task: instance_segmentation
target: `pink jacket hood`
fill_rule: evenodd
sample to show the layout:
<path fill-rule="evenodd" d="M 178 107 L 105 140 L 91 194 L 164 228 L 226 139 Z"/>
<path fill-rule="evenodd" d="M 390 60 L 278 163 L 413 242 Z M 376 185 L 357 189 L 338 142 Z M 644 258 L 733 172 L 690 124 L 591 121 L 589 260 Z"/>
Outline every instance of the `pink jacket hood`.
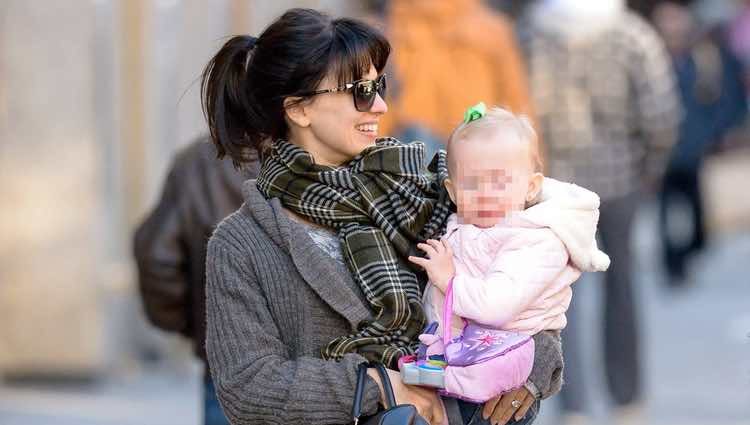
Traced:
<path fill-rule="evenodd" d="M 571 183 L 561 182 L 551 178 L 545 178 L 543 184 L 538 203 L 528 208 L 520 214 L 522 218 L 538 226 L 550 228 L 562 241 L 568 251 L 572 263 L 581 270 L 587 272 L 605 271 L 609 267 L 610 261 L 609 257 L 598 248 L 595 236 L 599 219 L 599 211 L 600 199 L 596 193 Z"/>

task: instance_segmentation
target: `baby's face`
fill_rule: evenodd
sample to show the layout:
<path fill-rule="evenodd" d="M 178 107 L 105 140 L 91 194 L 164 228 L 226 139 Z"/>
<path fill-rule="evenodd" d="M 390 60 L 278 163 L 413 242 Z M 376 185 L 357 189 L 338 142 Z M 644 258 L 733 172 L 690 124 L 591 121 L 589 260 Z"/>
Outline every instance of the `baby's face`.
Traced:
<path fill-rule="evenodd" d="M 457 213 L 462 224 L 470 224 L 480 227 L 490 227 L 502 221 L 514 212 L 523 210 L 532 185 L 530 183 L 534 174 L 531 162 L 528 144 L 516 141 L 506 142 L 495 140 L 466 139 L 459 142 L 451 151 L 455 161 L 450 182 L 446 185 L 457 207 Z M 494 137 L 518 137 L 515 135 L 506 133 Z"/>

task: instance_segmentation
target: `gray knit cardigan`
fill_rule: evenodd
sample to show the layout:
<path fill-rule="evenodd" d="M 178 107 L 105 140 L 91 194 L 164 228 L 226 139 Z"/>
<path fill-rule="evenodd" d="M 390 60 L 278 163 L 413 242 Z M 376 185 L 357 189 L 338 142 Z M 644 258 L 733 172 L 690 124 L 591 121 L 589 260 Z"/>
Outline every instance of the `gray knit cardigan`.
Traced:
<path fill-rule="evenodd" d="M 266 200 L 257 190 L 254 179 L 245 183 L 245 204 L 218 226 L 208 244 L 207 267 L 207 350 L 209 363 L 219 399 L 227 416 L 233 424 L 346 424 L 352 422 L 351 409 L 356 379 L 356 366 L 365 359 L 357 354 L 348 354 L 339 362 L 322 360 L 320 351 L 330 340 L 353 331 L 361 321 L 373 317 L 361 292 L 348 273 L 314 243 L 304 227 L 287 217 L 278 199 Z M 561 384 L 562 358 L 559 332 L 543 332 L 535 336 L 536 359 L 530 380 L 544 398 L 557 392 Z M 367 378 L 363 403 L 364 414 L 372 414 L 378 408 L 379 390 L 375 382 Z"/>

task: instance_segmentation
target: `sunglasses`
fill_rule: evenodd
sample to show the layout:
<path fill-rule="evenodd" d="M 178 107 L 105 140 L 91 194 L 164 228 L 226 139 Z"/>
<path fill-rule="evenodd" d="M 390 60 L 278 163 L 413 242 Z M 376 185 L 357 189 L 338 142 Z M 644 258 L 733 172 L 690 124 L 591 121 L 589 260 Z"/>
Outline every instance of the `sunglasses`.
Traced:
<path fill-rule="evenodd" d="M 352 82 L 336 88 L 320 90 L 301 94 L 301 96 L 310 96 L 327 93 L 332 93 L 351 90 L 355 107 L 357 111 L 364 112 L 370 111 L 378 94 L 384 99 L 386 92 L 386 74 L 382 74 L 374 80 L 367 80 L 365 79 Z"/>

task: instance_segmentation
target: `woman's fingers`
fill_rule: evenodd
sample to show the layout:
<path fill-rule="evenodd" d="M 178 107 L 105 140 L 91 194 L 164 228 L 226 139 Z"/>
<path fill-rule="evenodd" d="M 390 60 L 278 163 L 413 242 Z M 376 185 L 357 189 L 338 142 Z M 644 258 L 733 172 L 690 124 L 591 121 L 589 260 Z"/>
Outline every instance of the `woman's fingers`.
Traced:
<path fill-rule="evenodd" d="M 507 421 L 506 417 L 509 418 L 515 410 L 511 405 L 511 398 L 506 394 L 501 397 L 499 402 L 492 413 L 490 419 L 490 423 L 494 425 L 498 425 L 500 424 L 504 425 Z M 510 408 L 513 410 L 509 412 Z"/>
<path fill-rule="evenodd" d="M 490 423 L 504 425 L 515 415 L 515 420 L 519 421 L 525 417 L 529 409 L 533 404 L 535 399 L 524 386 L 523 387 L 498 397 L 496 397 L 486 402 L 483 408 L 482 414 L 485 419 L 490 419 Z M 514 399 L 520 407 L 513 407 Z"/>
<path fill-rule="evenodd" d="M 526 415 L 528 411 L 535 401 L 535 397 L 529 394 L 528 394 L 523 401 L 521 406 L 516 412 L 514 419 L 518 421 L 522 420 Z"/>
<path fill-rule="evenodd" d="M 501 396 L 499 396 L 491 399 L 486 402 L 485 403 L 483 408 L 482 415 L 484 419 L 488 419 L 493 413 L 495 409 L 501 398 Z"/>
<path fill-rule="evenodd" d="M 513 406 L 514 400 L 522 405 L 528 393 L 524 388 L 523 388 L 509 392 L 503 395 L 498 405 L 493 413 L 490 421 L 492 424 L 505 425 L 519 408 Z"/>

